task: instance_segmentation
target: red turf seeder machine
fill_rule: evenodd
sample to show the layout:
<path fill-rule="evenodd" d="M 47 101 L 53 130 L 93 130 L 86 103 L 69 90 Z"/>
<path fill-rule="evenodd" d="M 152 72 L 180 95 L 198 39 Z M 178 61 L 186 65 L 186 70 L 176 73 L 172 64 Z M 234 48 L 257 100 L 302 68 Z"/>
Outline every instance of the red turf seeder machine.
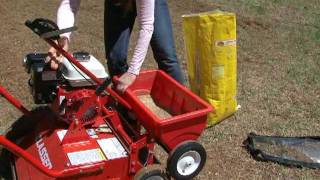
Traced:
<path fill-rule="evenodd" d="M 28 54 L 24 60 L 25 68 L 31 76 L 29 83 L 35 104 L 45 104 L 47 108 L 38 110 L 29 111 L 16 99 L 0 86 L 0 94 L 24 114 L 25 119 L 32 119 L 34 124 L 25 123 L 31 130 L 13 142 L 4 136 L 0 136 L 0 144 L 14 155 L 12 159 L 13 177 L 20 180 L 29 179 L 95 179 L 118 179 L 122 180 L 137 179 L 167 179 L 171 177 L 178 179 L 191 179 L 201 171 L 205 163 L 206 153 L 203 147 L 195 141 L 200 135 L 206 126 L 207 115 L 212 109 L 209 105 L 163 72 L 158 70 L 141 72 L 134 83 L 122 95 L 115 92 L 110 85 L 112 82 L 101 63 L 88 53 L 76 53 L 72 55 L 60 48 L 55 42 L 59 35 L 73 29 L 73 28 L 61 30 L 51 21 L 44 19 L 38 19 L 25 22 L 28 27 L 61 53 L 66 58 L 58 71 L 53 71 L 48 68 L 45 60 L 46 54 Z M 161 119 L 142 103 L 138 97 L 146 94 L 151 96 L 156 104 L 171 114 L 169 118 Z M 166 168 L 162 171 L 154 154 L 155 143 L 160 144 L 169 155 Z"/>

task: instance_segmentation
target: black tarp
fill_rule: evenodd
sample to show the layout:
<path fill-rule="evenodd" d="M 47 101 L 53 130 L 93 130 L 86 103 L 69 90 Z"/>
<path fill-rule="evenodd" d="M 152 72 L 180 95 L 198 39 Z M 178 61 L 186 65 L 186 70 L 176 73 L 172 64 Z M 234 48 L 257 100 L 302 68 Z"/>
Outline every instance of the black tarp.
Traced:
<path fill-rule="evenodd" d="M 320 137 L 291 137 L 269 136 L 262 136 L 250 133 L 244 144 L 250 153 L 255 159 L 265 161 L 271 161 L 290 166 L 304 167 L 313 168 L 320 168 Z"/>

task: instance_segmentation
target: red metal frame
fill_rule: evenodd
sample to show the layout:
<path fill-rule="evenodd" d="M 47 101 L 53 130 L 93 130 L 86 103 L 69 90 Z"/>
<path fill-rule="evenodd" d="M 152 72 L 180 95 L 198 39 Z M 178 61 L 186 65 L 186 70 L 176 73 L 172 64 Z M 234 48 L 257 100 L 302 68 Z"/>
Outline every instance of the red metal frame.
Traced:
<path fill-rule="evenodd" d="M 46 167 L 38 160 L 24 150 L 7 139 L 3 136 L 0 136 L 0 144 L 13 153 L 19 157 L 21 157 L 45 174 L 52 177 L 57 178 L 66 177 L 102 171 L 104 163 L 100 163 L 92 165 L 87 166 L 83 169 L 78 167 L 59 171 L 49 169 Z M 55 48 L 72 63 L 81 70 L 99 85 L 101 86 L 104 83 L 94 75 L 83 66 L 73 57 L 69 53 L 65 51 L 52 40 L 49 39 L 45 39 L 51 46 Z M 85 131 L 82 124 L 74 123 L 77 121 L 73 121 L 69 128 L 69 135 L 71 131 L 76 132 L 76 136 L 70 137 L 66 134 L 67 138 L 61 143 L 70 143 L 73 141 L 80 141 L 87 138 L 87 136 L 82 137 L 79 135 Z M 12 96 L 0 85 L 0 94 L 12 104 L 25 115 L 28 116 L 31 114 L 19 101 Z M 129 145 L 133 144 L 133 146 L 136 146 L 129 137 L 123 129 L 121 124 L 117 118 L 113 118 L 115 122 L 111 124 L 117 124 L 115 129 L 119 132 L 121 137 L 125 137 L 125 142 Z M 82 107 L 77 113 L 77 118 L 81 117 L 87 107 L 99 98 L 94 92 L 89 99 L 85 101 Z M 117 99 L 120 103 L 128 109 L 132 109 L 130 105 L 120 96 L 118 94 L 108 87 L 106 87 L 106 91 L 113 97 Z M 109 112 L 105 117 L 112 116 Z M 104 110 L 105 113 L 109 111 Z M 136 172 L 136 170 L 133 171 Z"/>
<path fill-rule="evenodd" d="M 103 106 L 102 109 L 102 118 L 105 119 L 114 133 L 114 135 L 126 146 L 124 146 L 129 154 L 129 162 L 128 177 L 132 176 L 140 169 L 144 166 L 150 164 L 154 163 L 154 157 L 151 153 L 148 157 L 146 164 L 141 164 L 138 159 L 139 149 L 146 147 L 151 151 L 153 151 L 154 145 L 154 140 L 149 138 L 147 134 L 142 135 L 137 141 L 133 141 L 131 137 L 128 136 L 116 111 L 107 108 Z M 32 155 L 20 147 L 10 141 L 3 136 L 0 136 L 0 144 L 17 156 L 22 158 L 29 163 L 34 167 L 40 171 L 48 176 L 55 178 L 66 178 L 70 177 L 83 175 L 88 174 L 101 174 L 106 166 L 106 162 L 97 163 L 83 167 L 74 167 L 68 168 L 61 170 L 53 170 L 46 167 L 36 158 Z M 69 127 L 68 133 L 76 135 L 71 137 L 66 134 L 64 139 L 61 143 L 61 145 L 65 144 L 66 145 L 78 142 L 89 139 L 83 126 L 80 124 L 77 125 L 72 122 Z M 108 101 L 108 97 L 100 99 L 100 103 L 104 104 Z M 10 101 L 18 102 L 14 97 L 5 95 L 11 98 Z M 85 137 L 81 137 L 82 133 Z"/>
<path fill-rule="evenodd" d="M 26 115 L 30 115 L 30 111 L 25 108 L 21 103 L 21 102 L 12 96 L 0 85 L 0 95 L 1 95 L 6 99 L 19 110 L 24 114 Z"/>
<path fill-rule="evenodd" d="M 154 159 L 153 152 L 155 141 L 163 145 L 168 152 L 183 141 L 196 139 L 201 133 L 206 125 L 206 115 L 213 109 L 208 104 L 193 94 L 189 90 L 178 83 L 161 71 L 147 71 L 140 74 L 134 84 L 129 87 L 125 94 L 120 95 L 110 88 L 106 86 L 105 90 L 110 94 L 107 96 L 99 96 L 95 94 L 95 88 L 79 89 L 89 97 L 78 95 L 78 90 L 68 91 L 64 91 L 63 87 L 58 87 L 58 97 L 51 107 L 55 113 L 59 114 L 58 110 L 60 105 L 59 97 L 63 96 L 68 99 L 75 97 L 80 99 L 84 102 L 79 108 L 71 109 L 66 118 L 72 117 L 67 133 L 58 147 L 56 143 L 48 148 L 57 148 L 67 146 L 72 146 L 78 142 L 92 142 L 97 145 L 96 141 L 91 140 L 86 131 L 86 126 L 96 126 L 99 121 L 107 124 L 112 129 L 112 136 L 116 137 L 121 143 L 128 153 L 128 161 L 123 160 L 116 160 L 119 162 L 127 162 L 128 164 L 126 179 L 131 179 L 134 174 L 140 169 L 146 165 L 154 163 Z M 108 161 L 103 161 L 98 163 L 90 164 L 84 166 L 66 167 L 62 170 L 53 170 L 46 167 L 30 153 L 11 142 L 3 136 L 0 136 L 0 144 L 17 156 L 22 158 L 40 171 L 48 176 L 56 178 L 75 176 L 86 174 L 99 173 L 97 174 L 106 173 L 104 170 L 107 166 Z M 151 91 L 158 88 L 153 88 L 155 78 L 158 78 L 159 83 L 164 87 L 168 88 L 174 93 L 180 93 L 185 97 L 177 96 L 170 96 L 170 104 L 177 115 L 167 119 L 161 120 L 156 116 L 138 100 L 137 95 L 140 92 L 148 92 L 156 98 L 162 103 L 166 104 L 167 99 L 161 94 L 167 90 L 159 89 L 155 92 Z M 83 66 L 73 57 L 69 53 L 65 51 L 53 41 L 49 39 L 45 39 L 45 41 L 62 53 L 62 55 L 92 79 L 100 86 L 104 83 Z M 115 99 L 129 111 L 133 111 L 137 116 L 138 121 L 132 127 L 128 124 L 124 124 L 115 108 Z M 27 116 L 31 114 L 18 100 L 13 97 L 0 85 L 0 94 L 5 97 L 8 101 Z M 95 107 L 97 110 L 98 121 L 94 119 L 86 124 L 80 121 L 80 120 L 90 107 Z M 146 161 L 143 165 L 139 158 L 139 153 L 142 148 L 147 148 L 148 154 Z M 128 135 L 128 126 L 137 135 L 136 140 Z M 147 129 L 146 133 L 140 135 L 140 124 Z M 105 104 L 111 104 L 111 110 Z"/>

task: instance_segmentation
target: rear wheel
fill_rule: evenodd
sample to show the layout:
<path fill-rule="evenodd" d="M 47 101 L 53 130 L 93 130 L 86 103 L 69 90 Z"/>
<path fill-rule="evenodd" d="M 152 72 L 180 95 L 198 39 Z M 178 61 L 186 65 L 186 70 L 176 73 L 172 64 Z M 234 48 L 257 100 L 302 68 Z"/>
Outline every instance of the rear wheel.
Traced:
<path fill-rule="evenodd" d="M 10 166 L 12 158 L 11 157 L 11 153 L 5 149 L 2 149 L 1 153 L 0 154 L 0 179 L 13 179 L 13 174 L 11 174 L 12 170 L 11 165 Z"/>
<path fill-rule="evenodd" d="M 202 145 L 194 141 L 187 141 L 177 146 L 170 154 L 167 163 L 167 169 L 170 175 L 171 176 L 178 180 L 186 180 L 191 179 L 197 175 L 198 175 L 204 166 L 206 159 L 206 152 Z"/>
<path fill-rule="evenodd" d="M 16 143 L 16 144 L 21 140 L 29 133 L 33 131 L 36 128 L 38 120 L 45 114 L 49 114 L 49 118 L 50 117 L 54 116 L 49 109 L 50 108 L 44 107 L 40 107 L 36 109 L 31 111 L 31 117 L 28 117 L 24 115 L 15 121 L 11 126 L 5 133 L 5 137 L 12 142 Z M 6 149 L 0 149 L 0 179 L 16 179 L 15 174 L 14 157 L 12 153 Z"/>
<path fill-rule="evenodd" d="M 11 179 L 13 180 L 17 180 L 16 167 L 15 169 L 14 158 L 12 154 L 11 155 L 10 167 L 11 169 Z"/>
<path fill-rule="evenodd" d="M 138 171 L 138 173 L 134 176 L 134 180 L 166 180 L 168 179 L 163 168 L 159 165 L 151 165 L 147 166 Z"/>

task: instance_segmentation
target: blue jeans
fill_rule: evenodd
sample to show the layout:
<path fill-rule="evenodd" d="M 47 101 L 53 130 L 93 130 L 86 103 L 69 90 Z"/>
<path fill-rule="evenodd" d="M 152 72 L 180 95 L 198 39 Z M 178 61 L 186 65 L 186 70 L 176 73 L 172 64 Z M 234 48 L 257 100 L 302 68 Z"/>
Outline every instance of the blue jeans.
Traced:
<path fill-rule="evenodd" d="M 104 25 L 105 37 L 105 46 L 108 69 L 111 76 L 120 75 L 126 72 L 128 68 L 127 60 L 129 40 L 136 16 L 136 11 L 126 12 L 120 7 L 114 5 L 111 0 L 105 0 L 105 21 Z M 168 6 L 166 0 L 155 0 L 155 15 L 154 30 L 150 44 L 153 51 L 154 57 L 158 65 L 158 68 L 164 71 L 176 80 L 182 84 L 184 84 L 184 78 L 177 58 L 170 16 Z"/>

